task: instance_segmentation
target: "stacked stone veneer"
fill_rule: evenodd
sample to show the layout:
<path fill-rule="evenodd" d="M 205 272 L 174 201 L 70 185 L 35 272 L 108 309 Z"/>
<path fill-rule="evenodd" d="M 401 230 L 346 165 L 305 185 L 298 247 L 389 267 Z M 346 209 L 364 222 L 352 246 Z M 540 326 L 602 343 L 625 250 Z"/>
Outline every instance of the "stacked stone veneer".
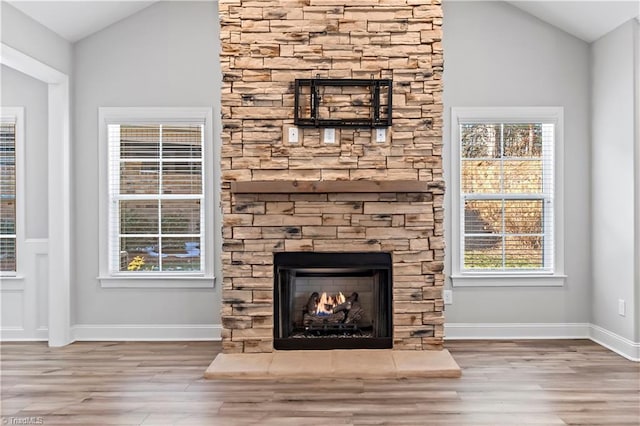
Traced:
<path fill-rule="evenodd" d="M 443 259 L 442 96 L 443 56 L 441 42 L 442 13 L 440 1 L 390 0 L 220 0 L 223 84 L 222 95 L 223 131 L 222 135 L 223 281 L 223 351 L 228 352 L 269 352 L 273 350 L 273 251 L 384 251 L 393 252 L 393 336 L 395 349 L 441 349 L 443 334 Z M 300 129 L 300 143 L 293 145 L 283 139 L 283 127 L 293 124 L 294 78 L 370 78 L 373 73 L 375 78 L 393 78 L 393 124 L 384 143 L 375 143 L 371 129 L 338 129 L 335 144 L 322 144 L 319 129 Z M 428 180 L 431 191 L 422 193 L 238 194 L 230 192 L 230 181 L 333 180 L 362 180 Z"/>

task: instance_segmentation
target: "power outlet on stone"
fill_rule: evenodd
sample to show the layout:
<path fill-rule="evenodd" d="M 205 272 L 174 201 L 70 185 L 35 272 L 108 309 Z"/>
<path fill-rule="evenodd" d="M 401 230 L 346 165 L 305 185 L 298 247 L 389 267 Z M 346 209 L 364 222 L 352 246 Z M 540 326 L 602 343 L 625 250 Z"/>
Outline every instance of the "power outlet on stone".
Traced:
<path fill-rule="evenodd" d="M 334 144 L 335 142 L 335 129 L 333 128 L 326 128 L 323 133 L 324 133 L 323 139 L 325 144 Z"/>
<path fill-rule="evenodd" d="M 299 139 L 299 135 L 298 128 L 296 127 L 289 127 L 288 130 L 288 141 L 290 144 L 294 144 L 298 143 Z"/>

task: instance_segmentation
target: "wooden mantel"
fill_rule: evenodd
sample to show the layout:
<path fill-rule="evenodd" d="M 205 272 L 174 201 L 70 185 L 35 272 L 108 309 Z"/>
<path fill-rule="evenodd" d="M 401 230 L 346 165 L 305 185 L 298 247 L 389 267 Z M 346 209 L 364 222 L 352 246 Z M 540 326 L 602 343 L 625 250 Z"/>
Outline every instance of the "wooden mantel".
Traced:
<path fill-rule="evenodd" d="M 428 192 L 434 188 L 434 182 L 410 180 L 393 180 L 389 181 L 367 180 L 341 181 L 306 181 L 285 180 L 281 181 L 245 181 L 241 182 L 237 181 L 231 182 L 231 193 L 306 193 L 351 193 L 412 192 L 417 193 Z"/>

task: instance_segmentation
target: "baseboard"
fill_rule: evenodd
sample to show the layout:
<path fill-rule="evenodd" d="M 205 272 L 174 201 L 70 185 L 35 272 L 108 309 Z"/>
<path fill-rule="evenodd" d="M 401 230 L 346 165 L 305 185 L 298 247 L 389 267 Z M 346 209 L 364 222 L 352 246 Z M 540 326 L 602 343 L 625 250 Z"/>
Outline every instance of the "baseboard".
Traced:
<path fill-rule="evenodd" d="M 15 342 L 38 341 L 48 341 L 48 330 L 45 328 L 40 328 L 35 330 L 34 332 L 28 333 L 23 328 L 19 327 L 6 327 L 0 329 L 0 341 L 5 342 Z"/>
<path fill-rule="evenodd" d="M 494 339 L 498 340 L 517 339 L 589 339 L 632 361 L 640 362 L 640 343 L 636 343 L 596 325 L 585 323 L 445 323 L 445 340 L 481 340 Z M 171 325 L 107 325 L 84 324 L 72 326 L 72 336 L 75 341 L 221 341 L 221 324 Z M 47 341 L 47 329 L 38 329 L 36 335 L 29 337 L 24 337 L 24 330 L 18 326 L 14 328 L 4 328 L 0 330 L 0 341 Z"/>
<path fill-rule="evenodd" d="M 211 325 L 207 324 L 181 325 L 164 324 L 162 325 L 112 325 L 81 324 L 72 327 L 72 335 L 75 341 L 217 341 L 221 340 L 221 334 L 222 326 L 218 324 Z"/>
<path fill-rule="evenodd" d="M 630 340 L 616 334 L 599 326 L 591 324 L 590 331 L 590 339 L 598 344 L 611 350 L 628 359 L 636 362 L 640 362 L 640 343 L 636 343 Z"/>
<path fill-rule="evenodd" d="M 589 330 L 590 324 L 586 323 L 450 323 L 445 325 L 445 340 L 504 339 L 571 339 L 590 338 Z"/>
<path fill-rule="evenodd" d="M 450 323 L 445 325 L 445 340 L 488 340 L 492 339 L 500 340 L 535 339 L 589 339 L 602 346 L 632 361 L 640 362 L 640 343 L 635 343 L 630 340 L 590 323 Z"/>

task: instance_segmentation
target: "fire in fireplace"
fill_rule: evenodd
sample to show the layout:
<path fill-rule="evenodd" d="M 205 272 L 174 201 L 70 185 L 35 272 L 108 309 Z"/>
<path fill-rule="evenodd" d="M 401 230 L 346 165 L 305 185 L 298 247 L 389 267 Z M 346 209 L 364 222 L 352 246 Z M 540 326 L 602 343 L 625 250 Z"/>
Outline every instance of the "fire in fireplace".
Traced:
<path fill-rule="evenodd" d="M 339 253 L 283 252 L 274 254 L 274 349 L 319 349 L 392 348 L 392 266 L 390 253 Z"/>

